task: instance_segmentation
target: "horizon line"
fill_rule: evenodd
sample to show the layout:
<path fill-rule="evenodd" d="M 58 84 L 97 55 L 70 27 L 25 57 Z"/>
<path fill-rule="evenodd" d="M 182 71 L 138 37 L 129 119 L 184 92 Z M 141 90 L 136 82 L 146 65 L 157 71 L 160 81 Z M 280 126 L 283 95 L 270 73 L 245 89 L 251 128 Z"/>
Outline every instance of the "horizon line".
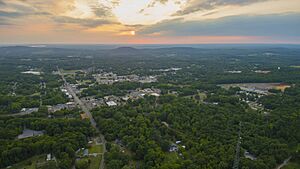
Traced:
<path fill-rule="evenodd" d="M 0 45 L 38 45 L 126 45 L 148 45 L 300 45 L 300 43 L 263 43 L 189 43 L 169 43 L 171 44 L 165 43 L 155 43 L 151 44 L 145 43 L 146 44 L 139 43 L 133 44 L 135 43 L 130 44 L 132 43 L 1 43 L 0 41 Z"/>

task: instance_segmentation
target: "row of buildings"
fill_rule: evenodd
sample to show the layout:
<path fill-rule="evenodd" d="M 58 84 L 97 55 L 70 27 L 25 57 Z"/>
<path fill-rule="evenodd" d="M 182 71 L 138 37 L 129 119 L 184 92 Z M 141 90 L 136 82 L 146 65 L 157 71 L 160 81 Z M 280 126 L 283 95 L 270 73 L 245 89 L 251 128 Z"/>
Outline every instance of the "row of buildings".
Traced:
<path fill-rule="evenodd" d="M 81 100 L 87 107 L 91 109 L 96 108 L 96 107 L 105 105 L 110 106 L 115 106 L 120 105 L 129 100 L 136 100 L 142 98 L 146 95 L 158 97 L 160 96 L 161 92 L 159 89 L 151 88 L 148 88 L 144 89 L 138 89 L 130 91 L 124 96 L 117 96 L 113 95 L 105 96 L 104 98 L 86 97 L 81 98 Z"/>
<path fill-rule="evenodd" d="M 101 73 L 93 75 L 96 80 L 99 84 L 112 84 L 118 82 L 126 82 L 124 81 L 132 82 L 149 83 L 156 82 L 157 80 L 156 76 L 145 76 L 131 75 L 127 75 L 121 76 L 111 72 L 107 73 Z"/>

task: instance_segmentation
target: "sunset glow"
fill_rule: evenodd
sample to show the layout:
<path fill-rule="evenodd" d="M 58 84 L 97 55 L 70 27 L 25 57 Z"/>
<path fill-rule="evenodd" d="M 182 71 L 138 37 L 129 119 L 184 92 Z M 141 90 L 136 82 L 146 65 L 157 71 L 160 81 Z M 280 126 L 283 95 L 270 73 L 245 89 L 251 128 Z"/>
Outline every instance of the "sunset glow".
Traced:
<path fill-rule="evenodd" d="M 33 0 L 0 0 L 0 43 L 72 43 L 76 38 L 82 43 L 100 43 L 104 44 L 115 43 L 174 43 L 174 39 L 179 40 L 178 43 L 275 43 L 283 42 L 292 43 L 300 43 L 300 20 L 294 18 L 299 18 L 300 14 L 300 0 L 290 0 L 232 1 L 220 0 L 222 1 L 176 0 L 68 0 L 64 1 L 52 0 L 37 1 Z M 239 24 L 244 21 L 247 25 Z M 243 28 L 235 31 L 238 28 Z"/>

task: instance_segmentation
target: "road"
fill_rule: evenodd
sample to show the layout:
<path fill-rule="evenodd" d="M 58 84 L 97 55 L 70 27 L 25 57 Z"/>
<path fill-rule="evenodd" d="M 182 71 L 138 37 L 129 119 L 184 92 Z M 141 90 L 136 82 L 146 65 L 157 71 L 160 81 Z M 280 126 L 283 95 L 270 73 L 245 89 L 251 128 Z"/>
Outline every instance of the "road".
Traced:
<path fill-rule="evenodd" d="M 90 111 L 85 104 L 81 101 L 73 90 L 69 83 L 68 83 L 64 77 L 64 76 L 63 72 L 62 74 L 59 68 L 57 68 L 59 74 L 64 82 L 66 89 L 72 96 L 74 100 L 74 102 L 78 104 L 82 110 L 82 111 L 86 113 L 86 114 L 89 118 L 91 125 L 96 129 L 97 133 L 99 133 L 101 141 L 103 145 L 103 154 L 101 162 L 100 169 L 104 169 L 104 157 L 106 150 L 106 141 L 104 135 L 102 135 L 97 127 L 97 124 L 94 119 Z"/>
<path fill-rule="evenodd" d="M 276 167 L 276 169 L 280 169 L 284 167 L 284 166 L 288 164 L 288 163 L 292 157 L 291 155 L 290 158 L 289 156 L 286 160 L 285 159 L 283 163 Z"/>
<path fill-rule="evenodd" d="M 8 117 L 21 116 L 28 115 L 34 112 L 19 112 L 21 113 L 8 114 L 0 115 L 0 117 Z"/>

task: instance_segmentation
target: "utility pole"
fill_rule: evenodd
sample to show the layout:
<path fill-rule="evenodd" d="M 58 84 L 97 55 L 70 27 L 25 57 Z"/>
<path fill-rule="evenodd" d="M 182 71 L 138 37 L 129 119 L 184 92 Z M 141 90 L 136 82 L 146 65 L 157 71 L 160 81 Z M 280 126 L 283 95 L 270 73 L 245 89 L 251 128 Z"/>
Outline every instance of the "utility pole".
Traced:
<path fill-rule="evenodd" d="M 240 154 L 240 150 L 241 138 L 242 140 L 241 135 L 241 130 L 242 122 L 240 122 L 239 125 L 238 139 L 236 147 L 236 151 L 233 167 L 233 169 L 237 169 L 239 168 Z"/>

